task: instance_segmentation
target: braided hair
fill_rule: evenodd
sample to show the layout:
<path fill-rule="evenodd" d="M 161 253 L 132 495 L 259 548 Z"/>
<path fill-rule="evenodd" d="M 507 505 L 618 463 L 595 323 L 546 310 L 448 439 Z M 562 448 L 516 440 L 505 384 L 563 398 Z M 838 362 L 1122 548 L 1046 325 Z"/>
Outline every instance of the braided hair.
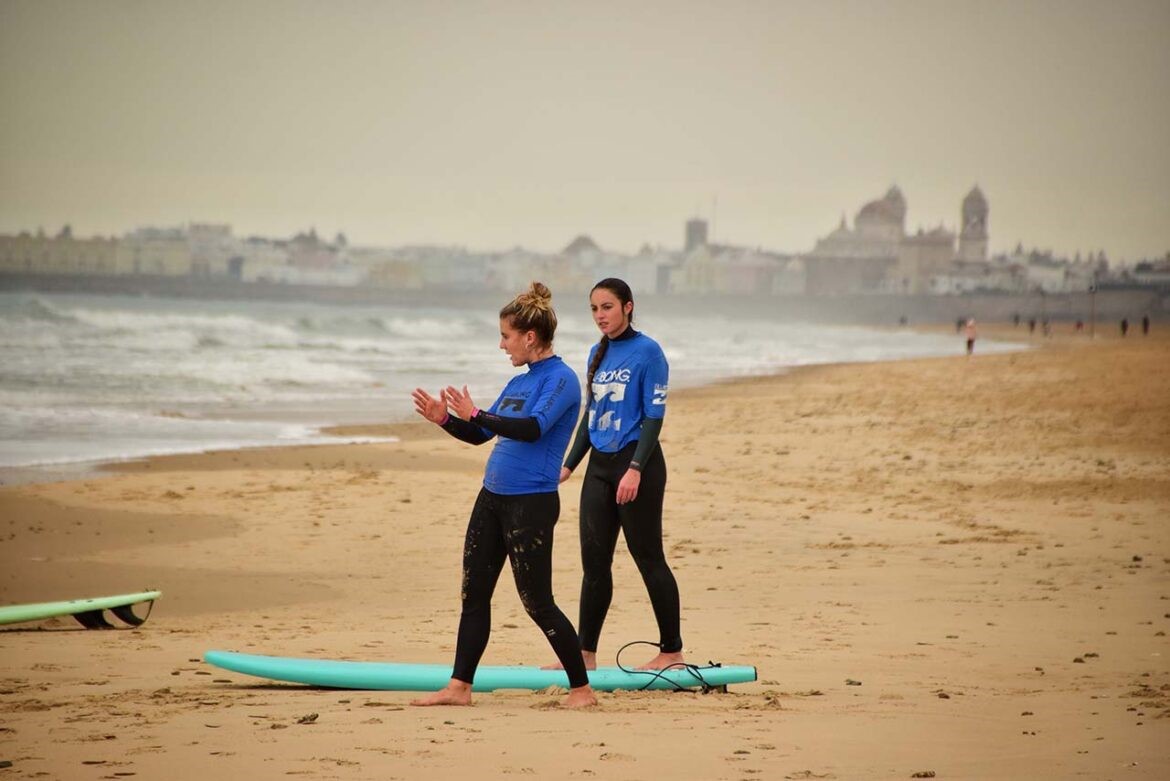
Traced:
<path fill-rule="evenodd" d="M 557 318 L 551 304 L 552 294 L 548 287 L 538 281 L 532 281 L 527 291 L 518 295 L 500 310 L 499 315 L 501 319 L 508 318 L 512 327 L 521 332 L 534 331 L 537 338 L 544 347 L 551 346 L 557 325 Z"/>
<path fill-rule="evenodd" d="M 605 278 L 594 285 L 590 293 L 599 289 L 604 289 L 614 294 L 619 301 L 623 309 L 627 303 L 633 303 L 632 290 L 626 282 L 617 278 Z M 604 333 L 600 339 L 594 357 L 587 370 L 587 384 L 589 403 L 592 404 L 593 398 L 593 393 L 592 389 L 594 376 L 608 350 L 610 340 Z M 632 309 L 629 315 L 629 323 L 632 328 L 633 316 Z"/>

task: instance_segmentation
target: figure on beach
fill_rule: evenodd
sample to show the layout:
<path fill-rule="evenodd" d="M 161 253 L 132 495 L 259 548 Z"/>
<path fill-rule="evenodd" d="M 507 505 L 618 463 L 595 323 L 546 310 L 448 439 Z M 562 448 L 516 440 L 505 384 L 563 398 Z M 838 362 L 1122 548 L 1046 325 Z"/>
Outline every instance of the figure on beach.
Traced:
<path fill-rule="evenodd" d="M 1147 336 L 1149 334 L 1150 326 L 1150 319 L 1148 315 L 1143 315 L 1141 322 L 1141 327 L 1143 336 Z"/>
<path fill-rule="evenodd" d="M 659 653 L 641 667 L 645 669 L 661 669 L 684 663 L 678 586 L 664 555 L 662 539 L 662 516 L 667 470 L 659 439 L 666 410 L 669 366 L 659 343 L 633 328 L 634 303 L 629 285 L 620 279 L 608 278 L 596 283 L 589 296 L 592 316 L 601 333 L 600 341 L 591 349 L 587 366 L 588 404 L 560 475 L 562 483 L 589 453 L 580 499 L 580 537 L 583 572 L 579 625 L 582 656 L 587 667 L 595 670 L 599 638 L 613 596 L 612 564 L 618 533 L 622 532 L 647 589 L 659 630 Z"/>
<path fill-rule="evenodd" d="M 515 367 L 526 366 L 528 370 L 512 378 L 488 410 L 478 409 L 466 388 L 443 388 L 436 399 L 421 388 L 412 393 L 417 412 L 456 438 L 476 446 L 499 437 L 486 464 L 483 484 L 471 512 L 463 549 L 462 604 L 452 676 L 446 688 L 413 701 L 412 705 L 470 705 L 475 672 L 488 642 L 491 625 L 491 599 L 505 560 L 509 560 L 524 609 L 546 636 L 568 677 L 570 689 L 563 705 L 582 708 L 598 702 L 589 683 L 577 633 L 554 601 L 551 584 L 553 532 L 560 510 L 558 488 L 560 464 L 576 424 L 581 402 L 580 384 L 575 373 L 552 350 L 557 321 L 547 286 L 534 281 L 529 288 L 500 310 L 500 345 Z"/>
<path fill-rule="evenodd" d="M 1129 327 L 1129 323 L 1127 318 L 1123 318 L 1120 322 L 1120 332 L 1122 337 L 1126 337 Z"/>
<path fill-rule="evenodd" d="M 966 352 L 969 356 L 973 354 L 977 333 L 976 321 L 972 318 L 966 321 L 965 329 L 966 343 Z"/>

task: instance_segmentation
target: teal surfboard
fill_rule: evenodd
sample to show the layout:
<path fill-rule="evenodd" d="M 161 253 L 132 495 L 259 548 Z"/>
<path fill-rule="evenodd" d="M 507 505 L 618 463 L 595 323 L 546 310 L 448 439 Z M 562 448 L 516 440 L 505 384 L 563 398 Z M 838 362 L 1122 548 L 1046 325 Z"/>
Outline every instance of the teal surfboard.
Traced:
<path fill-rule="evenodd" d="M 141 625 L 146 619 L 135 614 L 132 609 L 133 605 L 145 602 L 151 603 L 161 595 L 161 591 L 146 591 L 136 593 L 74 600 L 5 606 L 0 607 L 0 625 L 34 621 L 55 617 L 72 615 L 86 628 L 109 628 L 115 626 L 103 617 L 103 612 L 108 610 L 128 625 L 133 626 Z"/>
<path fill-rule="evenodd" d="M 446 686 L 451 676 L 452 667 L 442 665 L 321 660 L 267 656 L 212 650 L 204 654 L 204 661 L 221 668 L 261 678 L 330 688 L 391 691 L 436 691 Z M 718 688 L 731 684 L 751 682 L 757 679 L 757 668 L 749 666 L 688 666 L 664 671 L 626 671 L 616 667 L 608 667 L 589 672 L 591 687 L 600 691 L 652 689 L 656 690 Z M 567 675 L 562 671 L 520 666 L 480 666 L 476 673 L 472 691 L 491 691 L 499 689 L 517 689 L 538 690 L 553 686 L 568 688 Z"/>

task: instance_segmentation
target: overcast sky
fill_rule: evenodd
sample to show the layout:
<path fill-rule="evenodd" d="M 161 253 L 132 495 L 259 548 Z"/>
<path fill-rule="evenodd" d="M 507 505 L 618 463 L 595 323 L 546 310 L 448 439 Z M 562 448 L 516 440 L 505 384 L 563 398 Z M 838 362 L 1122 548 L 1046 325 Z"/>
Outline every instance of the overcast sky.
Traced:
<path fill-rule="evenodd" d="M 714 217 L 715 240 L 799 252 L 896 182 L 908 201 L 907 227 L 958 226 L 961 198 L 977 183 L 990 201 L 991 248 L 1010 249 L 1018 241 L 1064 253 L 1104 249 L 1113 261 L 1165 255 L 1170 242 L 1170 1 L 907 0 L 903 2 L 476 2 L 0 0 L 0 233 L 72 223 L 75 235 L 120 234 L 141 225 L 229 222 L 237 234 L 286 237 L 312 226 L 328 238 L 341 230 L 356 244 L 446 243 L 487 250 L 519 245 L 553 252 L 585 232 L 605 248 L 633 252 L 644 243 L 678 248 L 689 216 Z"/>

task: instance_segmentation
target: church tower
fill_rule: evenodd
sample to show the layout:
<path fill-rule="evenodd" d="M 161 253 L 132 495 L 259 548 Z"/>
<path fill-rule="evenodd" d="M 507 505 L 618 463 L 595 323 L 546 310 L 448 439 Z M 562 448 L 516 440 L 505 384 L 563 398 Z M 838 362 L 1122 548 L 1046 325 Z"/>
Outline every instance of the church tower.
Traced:
<path fill-rule="evenodd" d="M 958 261 L 983 261 L 987 260 L 988 240 L 988 217 L 989 211 L 988 202 L 978 186 L 974 186 L 962 201 L 958 255 Z"/>

